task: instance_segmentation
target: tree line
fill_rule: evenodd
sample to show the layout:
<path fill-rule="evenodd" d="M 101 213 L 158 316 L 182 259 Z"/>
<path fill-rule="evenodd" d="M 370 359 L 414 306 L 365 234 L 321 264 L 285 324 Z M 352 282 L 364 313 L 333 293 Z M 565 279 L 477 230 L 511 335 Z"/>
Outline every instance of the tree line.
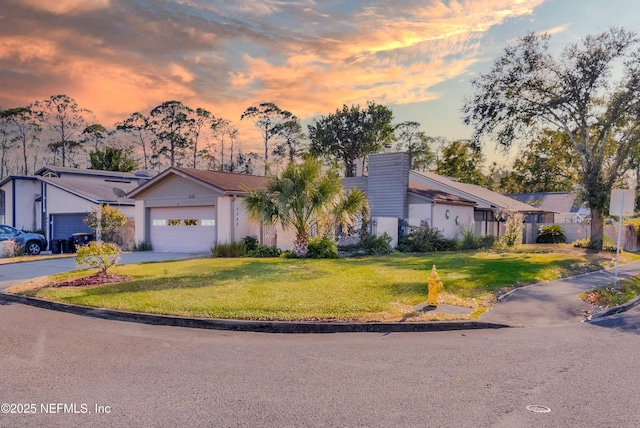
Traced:
<path fill-rule="evenodd" d="M 148 114 L 137 112 L 108 128 L 96 121 L 90 110 L 79 106 L 75 100 L 66 95 L 55 95 L 27 106 L 0 110 L 0 178 L 13 174 L 29 175 L 44 165 L 112 170 L 128 172 L 137 169 L 162 169 L 169 166 L 180 166 L 240 173 L 269 175 L 290 162 L 297 161 L 310 154 L 341 170 L 344 176 L 354 176 L 358 160 L 387 149 L 410 152 L 414 170 L 431 171 L 456 178 L 461 181 L 486 186 L 498 191 L 570 190 L 572 173 L 567 171 L 567 181 L 561 185 L 555 180 L 548 180 L 543 183 L 522 178 L 541 168 L 537 163 L 516 163 L 515 171 L 507 174 L 506 169 L 493 165 L 486 169 L 484 155 L 468 140 L 447 141 L 443 138 L 428 136 L 414 120 L 395 124 L 392 111 L 386 106 L 370 102 L 365 105 L 344 106 L 327 115 L 312 120 L 305 133 L 299 117 L 271 102 L 248 107 L 239 120 L 252 122 L 261 135 L 261 153 L 241 150 L 238 129 L 231 120 L 215 116 L 204 108 L 192 108 L 179 101 L 166 101 L 151 109 Z M 548 174 L 555 178 L 558 174 L 555 170 Z M 536 157 L 533 149 L 530 158 Z"/>

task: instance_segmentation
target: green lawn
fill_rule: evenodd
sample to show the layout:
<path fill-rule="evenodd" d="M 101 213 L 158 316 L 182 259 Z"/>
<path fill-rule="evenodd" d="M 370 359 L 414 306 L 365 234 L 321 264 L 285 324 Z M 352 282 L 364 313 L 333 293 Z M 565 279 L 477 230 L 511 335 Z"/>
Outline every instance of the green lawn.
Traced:
<path fill-rule="evenodd" d="M 609 253 L 594 254 L 578 253 L 511 253 L 507 254 L 464 252 L 417 255 L 405 255 L 327 260 L 263 259 L 207 259 L 119 266 L 114 269 L 114 273 L 131 276 L 133 281 L 88 288 L 37 288 L 19 292 L 41 298 L 80 305 L 150 313 L 203 317 L 272 320 L 396 320 L 411 312 L 411 307 L 426 300 L 428 290 L 427 281 L 432 265 L 436 265 L 444 286 L 440 301 L 476 308 L 478 313 L 488 306 L 497 292 L 519 285 L 547 280 L 611 266 L 613 256 Z M 55 281 L 86 275 L 87 271 L 77 271 L 50 278 Z M 639 258 L 626 253 L 627 258 Z"/>

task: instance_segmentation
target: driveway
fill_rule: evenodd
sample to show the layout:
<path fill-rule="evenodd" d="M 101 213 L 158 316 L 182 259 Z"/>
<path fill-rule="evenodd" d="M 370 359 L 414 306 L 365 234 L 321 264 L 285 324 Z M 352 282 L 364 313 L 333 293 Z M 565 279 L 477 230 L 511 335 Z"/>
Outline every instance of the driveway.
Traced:
<path fill-rule="evenodd" d="M 612 283 L 615 277 L 614 269 L 609 269 L 554 281 L 534 285 L 517 289 L 508 295 L 480 317 L 480 321 L 518 326 L 552 326 L 583 321 L 593 314 L 592 306 L 578 299 L 577 294 L 596 287 Z M 619 275 L 620 279 L 640 274 L 640 261 L 619 266 Z"/>
<path fill-rule="evenodd" d="M 12 286 L 34 278 L 51 275 L 77 269 L 75 258 L 72 257 L 68 258 L 55 258 L 30 262 L 7 264 L 0 265 L 0 291 L 3 291 Z M 171 252 L 142 251 L 144 252 L 128 252 L 121 255 L 120 264 L 127 264 L 173 260 L 177 260 L 201 256 L 206 254 Z"/>

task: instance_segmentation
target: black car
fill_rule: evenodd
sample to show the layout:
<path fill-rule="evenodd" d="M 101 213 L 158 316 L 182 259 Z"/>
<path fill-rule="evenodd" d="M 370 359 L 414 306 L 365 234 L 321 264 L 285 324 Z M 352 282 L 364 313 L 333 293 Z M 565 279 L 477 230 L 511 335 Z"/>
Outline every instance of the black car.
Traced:
<path fill-rule="evenodd" d="M 25 232 L 6 225 L 0 225 L 0 241 L 12 240 L 17 244 L 23 247 L 26 254 L 32 255 L 36 255 L 47 248 L 47 240 L 42 234 Z"/>

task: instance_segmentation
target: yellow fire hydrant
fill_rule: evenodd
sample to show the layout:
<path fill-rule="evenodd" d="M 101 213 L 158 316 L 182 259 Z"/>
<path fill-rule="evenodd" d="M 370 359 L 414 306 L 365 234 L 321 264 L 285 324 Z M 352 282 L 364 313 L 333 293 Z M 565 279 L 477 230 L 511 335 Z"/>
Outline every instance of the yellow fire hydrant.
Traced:
<path fill-rule="evenodd" d="M 428 294 L 427 305 L 430 307 L 438 307 L 438 292 L 443 289 L 443 284 L 440 280 L 434 264 L 431 273 L 428 279 Z"/>

